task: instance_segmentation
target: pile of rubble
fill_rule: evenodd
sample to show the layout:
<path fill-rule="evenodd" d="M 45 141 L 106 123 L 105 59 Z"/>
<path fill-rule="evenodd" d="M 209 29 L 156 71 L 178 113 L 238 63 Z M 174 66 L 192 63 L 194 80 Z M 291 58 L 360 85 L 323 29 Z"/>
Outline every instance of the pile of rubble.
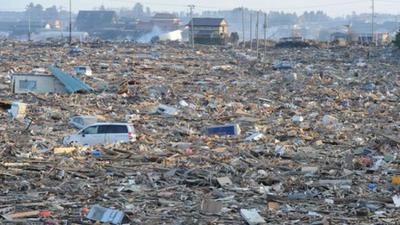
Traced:
<path fill-rule="evenodd" d="M 399 139 L 399 64 L 392 59 L 394 53 L 389 49 L 368 49 L 364 47 L 342 48 L 268 48 L 265 55 L 259 59 L 251 53 L 229 48 L 199 46 L 196 51 L 179 44 L 157 45 L 134 45 L 127 43 L 101 43 L 80 45 L 80 50 L 73 54 L 63 46 L 49 46 L 15 42 L 3 42 L 1 50 L 0 152 L 1 162 L 0 224 L 89 224 L 97 222 L 116 224 L 358 224 L 397 224 L 399 219 L 400 196 Z M 53 94 L 11 94 L 11 73 L 28 72 L 36 68 L 46 68 L 53 63 L 69 73 L 74 66 L 89 65 L 94 75 L 78 77 L 94 89 L 93 93 Z M 107 122 L 126 122 L 134 125 L 137 137 L 135 142 L 88 146 L 74 145 L 63 146 L 63 137 L 77 131 L 68 124 L 70 118 L 77 115 L 94 115 Z M 275 67 L 277 61 L 285 62 L 285 68 Z M 15 103 L 19 113 L 11 109 Z"/>

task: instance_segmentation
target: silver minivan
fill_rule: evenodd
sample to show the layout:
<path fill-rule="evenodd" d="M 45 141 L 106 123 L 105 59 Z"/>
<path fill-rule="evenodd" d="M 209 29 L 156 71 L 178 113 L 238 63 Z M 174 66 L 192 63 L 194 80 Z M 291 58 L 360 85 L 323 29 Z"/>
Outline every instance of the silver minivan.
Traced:
<path fill-rule="evenodd" d="M 80 144 L 84 146 L 90 146 L 100 144 L 111 144 L 121 142 L 126 142 L 135 141 L 136 137 L 135 130 L 132 124 L 126 123 L 97 123 L 88 126 L 77 133 L 64 137 L 63 142 L 64 145 L 69 145 L 75 143 Z"/>

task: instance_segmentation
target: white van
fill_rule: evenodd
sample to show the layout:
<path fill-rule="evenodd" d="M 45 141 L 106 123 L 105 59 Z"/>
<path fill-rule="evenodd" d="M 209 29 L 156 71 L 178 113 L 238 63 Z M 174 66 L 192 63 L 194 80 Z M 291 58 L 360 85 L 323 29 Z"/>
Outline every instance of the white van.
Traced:
<path fill-rule="evenodd" d="M 81 75 L 92 76 L 92 71 L 90 67 L 88 66 L 76 66 L 78 67 L 74 67 L 74 68 L 76 75 Z"/>
<path fill-rule="evenodd" d="M 126 123 L 97 123 L 86 127 L 77 133 L 64 137 L 63 142 L 64 145 L 69 145 L 73 143 L 77 143 L 86 146 L 90 146 L 100 144 L 111 144 L 119 142 L 126 142 L 135 141 L 136 139 L 135 129 L 134 129 L 133 125 Z"/>

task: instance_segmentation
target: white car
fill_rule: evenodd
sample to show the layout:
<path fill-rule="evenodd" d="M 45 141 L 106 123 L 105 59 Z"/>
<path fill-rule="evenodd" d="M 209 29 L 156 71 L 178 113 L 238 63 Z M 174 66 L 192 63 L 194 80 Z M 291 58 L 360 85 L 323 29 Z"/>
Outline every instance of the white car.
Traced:
<path fill-rule="evenodd" d="M 69 145 L 75 143 L 80 144 L 84 146 L 90 146 L 100 144 L 111 144 L 121 142 L 126 142 L 135 141 L 136 137 L 135 130 L 132 124 L 124 123 L 97 123 L 86 127 L 75 134 L 69 135 L 63 138 L 63 145 Z"/>
<path fill-rule="evenodd" d="M 88 66 L 76 66 L 78 67 L 74 67 L 74 68 L 76 75 L 81 75 L 92 76 L 92 71 L 90 67 Z"/>

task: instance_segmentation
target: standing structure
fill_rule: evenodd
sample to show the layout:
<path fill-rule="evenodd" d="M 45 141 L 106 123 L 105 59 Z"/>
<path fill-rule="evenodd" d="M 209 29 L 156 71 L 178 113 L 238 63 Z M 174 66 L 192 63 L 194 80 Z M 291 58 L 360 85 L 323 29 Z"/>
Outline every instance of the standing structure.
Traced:
<path fill-rule="evenodd" d="M 212 44 L 221 45 L 225 44 L 228 40 L 229 36 L 228 29 L 228 24 L 226 20 L 222 18 L 193 18 L 188 25 L 190 30 L 190 39 L 193 39 L 195 43 L 200 44 Z"/>
<path fill-rule="evenodd" d="M 156 13 L 152 18 L 151 22 L 152 22 L 154 27 L 156 27 L 162 31 L 166 32 L 178 30 L 179 29 L 180 21 L 174 14 L 166 13 Z"/>
<path fill-rule="evenodd" d="M 11 87 L 12 93 L 16 93 L 21 94 L 30 92 L 39 94 L 44 93 L 77 93 L 90 92 L 94 90 L 85 83 L 76 77 L 62 71 L 60 69 L 50 65 L 49 69 L 52 74 L 39 74 L 35 73 L 21 74 L 13 74 L 12 77 Z"/>

